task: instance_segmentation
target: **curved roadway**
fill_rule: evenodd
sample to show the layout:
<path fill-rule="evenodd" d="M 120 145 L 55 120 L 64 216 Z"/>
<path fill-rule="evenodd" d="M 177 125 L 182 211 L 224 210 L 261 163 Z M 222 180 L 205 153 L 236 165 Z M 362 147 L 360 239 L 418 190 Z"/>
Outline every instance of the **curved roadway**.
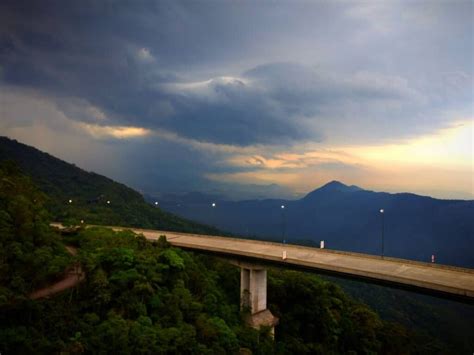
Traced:
<path fill-rule="evenodd" d="M 349 278 L 364 279 L 369 282 L 387 284 L 398 287 L 450 298 L 454 298 L 473 303 L 474 299 L 474 269 L 468 269 L 401 259 L 387 258 L 372 255 L 344 252 L 285 244 L 253 240 L 163 231 L 121 227 L 108 227 L 117 230 L 127 229 L 142 234 L 149 240 L 157 240 L 161 235 L 165 235 L 169 243 L 174 246 L 191 250 L 216 254 L 232 259 L 249 259 L 256 263 L 271 263 L 294 268 L 302 268 Z M 54 226 L 61 227 L 60 223 Z"/>
<path fill-rule="evenodd" d="M 372 282 L 390 284 L 396 286 L 444 296 L 458 298 L 474 302 L 474 269 L 467 269 L 400 259 L 386 258 L 365 254 L 342 252 L 292 245 L 253 240 L 201 235 L 162 231 L 117 227 L 111 227 L 116 230 L 129 229 L 142 234 L 149 240 L 157 240 L 161 235 L 165 235 L 169 243 L 173 246 L 197 251 L 207 252 L 237 259 L 242 258 L 251 259 L 257 262 L 269 262 L 289 266 L 309 269 L 350 278 L 361 278 Z"/>

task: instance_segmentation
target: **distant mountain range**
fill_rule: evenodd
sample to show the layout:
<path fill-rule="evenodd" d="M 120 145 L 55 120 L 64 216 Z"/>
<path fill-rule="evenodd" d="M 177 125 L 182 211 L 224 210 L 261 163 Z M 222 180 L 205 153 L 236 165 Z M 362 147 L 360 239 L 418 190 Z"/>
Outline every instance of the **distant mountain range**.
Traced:
<path fill-rule="evenodd" d="M 274 240 L 300 243 L 318 246 L 323 239 L 327 248 L 375 254 L 380 256 L 382 247 L 382 228 L 384 236 L 384 255 L 425 261 L 429 261 L 434 253 L 436 262 L 467 267 L 474 267 L 474 201 L 456 200 L 444 200 L 407 193 L 399 193 L 395 194 L 369 191 L 356 186 L 349 186 L 337 181 L 333 181 L 296 200 L 273 199 L 261 200 L 231 201 L 219 200 L 217 196 L 212 196 L 196 193 L 163 196 L 159 202 L 161 207 L 173 213 L 186 218 L 212 225 L 235 234 Z M 382 217 L 381 209 L 385 210 Z"/>

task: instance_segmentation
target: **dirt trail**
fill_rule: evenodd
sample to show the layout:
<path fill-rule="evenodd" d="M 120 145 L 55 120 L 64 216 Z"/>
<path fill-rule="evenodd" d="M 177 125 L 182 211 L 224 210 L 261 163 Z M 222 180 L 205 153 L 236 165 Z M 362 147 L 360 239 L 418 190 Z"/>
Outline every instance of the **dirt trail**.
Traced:
<path fill-rule="evenodd" d="M 76 263 L 66 271 L 65 276 L 60 280 L 50 285 L 34 291 L 29 296 L 30 299 L 36 299 L 48 297 L 65 290 L 73 287 L 85 279 L 85 274 L 80 264 Z M 66 246 L 67 251 L 72 255 L 77 255 L 77 249 L 73 247 Z"/>

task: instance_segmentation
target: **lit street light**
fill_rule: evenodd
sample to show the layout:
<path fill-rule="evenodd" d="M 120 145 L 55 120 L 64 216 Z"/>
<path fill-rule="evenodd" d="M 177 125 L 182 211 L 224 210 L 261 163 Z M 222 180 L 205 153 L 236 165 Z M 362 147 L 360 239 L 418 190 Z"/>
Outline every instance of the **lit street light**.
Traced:
<path fill-rule="evenodd" d="M 384 209 L 380 209 L 380 213 L 382 218 L 382 232 L 381 237 L 382 235 L 381 252 L 381 257 L 384 258 Z"/>
<path fill-rule="evenodd" d="M 285 210 L 285 205 L 281 205 L 282 217 L 282 240 L 284 245 L 286 243 L 285 236 L 286 219 Z"/>
<path fill-rule="evenodd" d="M 215 214 L 214 209 L 215 211 L 216 204 L 214 201 L 211 205 L 211 216 L 212 222 L 211 222 L 214 227 L 216 226 L 215 219 Z"/>
<path fill-rule="evenodd" d="M 158 206 L 159 204 L 156 200 L 154 203 L 155 206 Z"/>
<path fill-rule="evenodd" d="M 69 199 L 68 202 L 70 204 L 73 202 L 72 199 Z"/>
<path fill-rule="evenodd" d="M 111 203 L 110 200 L 107 200 L 107 204 L 110 204 Z"/>

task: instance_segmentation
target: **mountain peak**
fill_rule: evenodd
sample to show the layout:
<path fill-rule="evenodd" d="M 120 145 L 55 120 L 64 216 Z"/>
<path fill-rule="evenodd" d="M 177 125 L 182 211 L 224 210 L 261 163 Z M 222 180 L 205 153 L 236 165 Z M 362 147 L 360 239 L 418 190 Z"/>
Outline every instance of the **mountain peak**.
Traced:
<path fill-rule="evenodd" d="M 348 186 L 338 181 L 334 180 L 324 185 L 315 191 L 322 190 L 337 191 L 341 191 L 345 192 L 346 191 L 357 191 L 362 190 L 361 188 L 355 185 Z"/>
<path fill-rule="evenodd" d="M 332 181 L 324 185 L 317 190 L 319 190 L 323 189 L 328 190 L 328 189 L 335 190 L 343 190 L 347 188 L 349 188 L 350 187 L 346 185 L 339 181 L 335 180 Z"/>
<path fill-rule="evenodd" d="M 319 194 L 325 192 L 350 192 L 359 191 L 363 190 L 359 187 L 354 185 L 349 186 L 339 181 L 334 180 L 314 190 L 306 195 L 305 199 L 307 198 L 311 198 L 311 196 Z"/>

